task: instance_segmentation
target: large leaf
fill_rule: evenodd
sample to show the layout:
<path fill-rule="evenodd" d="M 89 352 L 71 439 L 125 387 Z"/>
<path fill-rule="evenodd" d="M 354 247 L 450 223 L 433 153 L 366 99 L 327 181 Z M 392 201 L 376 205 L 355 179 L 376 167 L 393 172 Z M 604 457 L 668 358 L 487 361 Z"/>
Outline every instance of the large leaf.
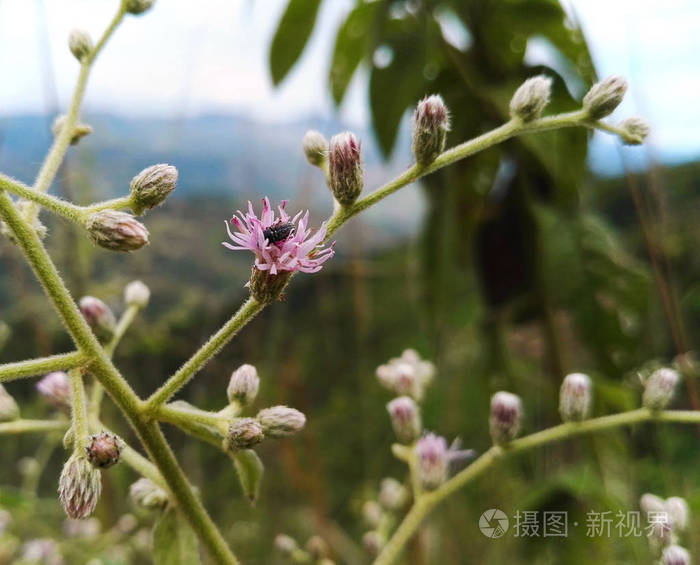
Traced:
<path fill-rule="evenodd" d="M 168 507 L 154 525 L 153 534 L 153 558 L 155 565 L 190 565 L 200 563 L 197 537 L 183 516 L 174 507 Z"/>
<path fill-rule="evenodd" d="M 253 505 L 257 499 L 264 470 L 264 467 L 262 462 L 253 450 L 243 450 L 231 455 L 234 463 L 243 492 Z"/>
<path fill-rule="evenodd" d="M 282 81 L 296 62 L 303 51 L 314 26 L 321 0 L 290 0 L 275 33 L 270 50 L 270 68 L 273 82 L 276 86 Z"/>

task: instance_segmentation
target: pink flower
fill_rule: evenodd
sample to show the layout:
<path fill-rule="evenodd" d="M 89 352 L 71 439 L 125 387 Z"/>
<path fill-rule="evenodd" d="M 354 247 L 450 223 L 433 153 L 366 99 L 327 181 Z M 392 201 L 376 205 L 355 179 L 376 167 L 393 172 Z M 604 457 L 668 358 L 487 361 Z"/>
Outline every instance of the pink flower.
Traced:
<path fill-rule="evenodd" d="M 235 245 L 225 242 L 221 244 L 232 250 L 250 250 L 256 255 L 255 266 L 259 271 L 268 271 L 272 276 L 284 271 L 291 272 L 298 271 L 312 273 L 320 270 L 323 263 L 334 255 L 333 245 L 323 248 L 322 243 L 326 234 L 326 226 L 324 222 L 314 234 L 308 226 L 309 212 L 299 212 L 292 219 L 285 211 L 287 200 L 282 200 L 278 208 L 279 216 L 276 215 L 267 197 L 262 199 L 263 207 L 260 218 L 256 217 L 251 201 L 246 214 L 240 211 L 229 220 L 238 231 L 232 233 L 228 221 L 226 225 L 228 235 Z"/>

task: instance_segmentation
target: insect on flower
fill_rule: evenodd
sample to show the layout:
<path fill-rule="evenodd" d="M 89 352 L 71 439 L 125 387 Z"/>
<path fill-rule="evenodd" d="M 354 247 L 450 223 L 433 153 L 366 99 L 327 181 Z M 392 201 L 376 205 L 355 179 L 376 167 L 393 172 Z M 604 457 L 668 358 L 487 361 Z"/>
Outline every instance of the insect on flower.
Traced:
<path fill-rule="evenodd" d="M 279 219 L 275 224 L 263 230 L 263 236 L 271 243 L 277 243 L 285 240 L 294 234 L 295 228 L 291 222 L 283 222 Z"/>

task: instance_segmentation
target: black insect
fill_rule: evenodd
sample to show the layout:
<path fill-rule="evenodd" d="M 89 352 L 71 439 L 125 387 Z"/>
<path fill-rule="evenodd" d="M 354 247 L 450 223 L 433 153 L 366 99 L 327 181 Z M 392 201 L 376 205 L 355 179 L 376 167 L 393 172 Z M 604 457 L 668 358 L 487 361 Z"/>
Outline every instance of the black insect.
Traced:
<path fill-rule="evenodd" d="M 271 243 L 276 243 L 285 240 L 293 234 L 295 230 L 294 225 L 290 222 L 279 222 L 263 230 L 263 236 Z"/>

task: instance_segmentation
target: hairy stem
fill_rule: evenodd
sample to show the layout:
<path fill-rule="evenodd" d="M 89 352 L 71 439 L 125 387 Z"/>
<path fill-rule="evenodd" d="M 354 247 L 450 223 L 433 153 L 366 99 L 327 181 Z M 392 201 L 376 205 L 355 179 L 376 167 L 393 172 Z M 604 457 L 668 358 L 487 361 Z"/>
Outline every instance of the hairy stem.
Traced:
<path fill-rule="evenodd" d="M 54 371 L 66 371 L 87 364 L 89 360 L 88 356 L 79 351 L 62 354 L 0 365 L 0 382 L 6 382 L 23 378 L 41 375 Z"/>
<path fill-rule="evenodd" d="M 64 420 L 30 420 L 20 419 L 10 422 L 0 423 L 0 435 L 8 435 L 30 433 L 39 432 L 43 433 L 55 431 L 65 431 L 68 423 Z"/>
<path fill-rule="evenodd" d="M 86 398 L 82 373 L 81 369 L 72 369 L 69 373 L 71 389 L 72 427 L 75 450 L 83 454 L 88 444 L 89 429 L 88 424 Z"/>
<path fill-rule="evenodd" d="M 0 188 L 41 206 L 58 214 L 71 221 L 81 224 L 85 215 L 84 208 L 42 192 L 37 191 L 29 187 L 17 180 L 0 173 Z"/>

